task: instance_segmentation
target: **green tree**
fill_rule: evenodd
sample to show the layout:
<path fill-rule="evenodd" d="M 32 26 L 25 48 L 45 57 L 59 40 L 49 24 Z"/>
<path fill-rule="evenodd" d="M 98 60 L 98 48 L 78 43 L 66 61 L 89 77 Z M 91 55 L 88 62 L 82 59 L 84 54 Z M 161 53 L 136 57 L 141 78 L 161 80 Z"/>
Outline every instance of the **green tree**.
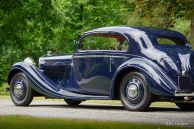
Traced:
<path fill-rule="evenodd" d="M 145 22 L 150 26 L 166 28 L 170 28 L 173 27 L 177 18 L 185 19 L 189 19 L 191 23 L 190 32 L 190 41 L 192 44 L 193 47 L 194 45 L 194 1 L 192 0 L 135 0 L 136 7 L 136 11 L 139 16 L 140 23 L 141 22 Z"/>
<path fill-rule="evenodd" d="M 95 1 L 97 0 L 70 0 L 72 1 L 66 0 L 57 0 L 53 3 L 55 7 L 61 15 L 60 15 L 63 22 L 64 29 L 65 33 L 65 37 L 67 37 L 67 34 L 70 39 L 74 38 L 78 35 L 87 30 L 95 28 L 105 26 L 120 25 L 123 23 L 122 14 L 123 9 L 124 11 L 124 6 L 123 2 L 114 0 L 113 1 L 101 0 Z"/>
<path fill-rule="evenodd" d="M 123 11 L 125 11 L 125 5 L 122 1 L 112 0 L 114 1 L 101 0 L 95 1 L 97 0 L 0 0 L 0 52 L 0 82 L 6 81 L 7 75 L 10 68 L 13 63 L 23 60 L 26 57 L 31 56 L 37 61 L 40 56 L 46 54 L 46 51 L 52 50 L 59 54 L 70 53 L 74 51 L 74 45 L 73 40 L 77 38 L 77 36 L 87 30 L 94 28 L 105 26 L 119 25 L 123 24 Z"/>
<path fill-rule="evenodd" d="M 44 53 L 47 49 L 52 48 L 52 41 L 54 38 L 54 29 L 57 28 L 58 24 L 56 21 L 60 21 L 57 14 L 56 10 L 53 8 L 51 0 L 0 0 L 0 35 L 1 33 L 0 40 L 0 51 L 1 49 L 0 57 L 1 55 L 0 62 L 0 68 L 1 66 L 0 75 L 0 82 L 5 81 L 9 70 L 11 65 L 16 62 L 28 56 L 32 56 L 33 58 L 37 59 L 37 57 Z"/>

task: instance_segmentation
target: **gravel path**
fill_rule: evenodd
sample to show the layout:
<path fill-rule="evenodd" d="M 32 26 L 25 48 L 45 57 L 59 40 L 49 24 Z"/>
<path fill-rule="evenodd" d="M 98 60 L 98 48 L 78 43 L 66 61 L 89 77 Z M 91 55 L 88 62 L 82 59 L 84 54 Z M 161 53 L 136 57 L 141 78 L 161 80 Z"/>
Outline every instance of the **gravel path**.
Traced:
<path fill-rule="evenodd" d="M 194 111 L 184 112 L 186 111 L 181 111 L 176 107 L 151 107 L 149 112 L 131 112 L 127 111 L 121 106 L 114 106 L 102 104 L 98 104 L 88 103 L 87 101 L 82 103 L 80 106 L 76 107 L 70 107 L 63 102 L 62 101 L 42 100 L 36 100 L 32 102 L 30 106 L 26 107 L 20 107 L 14 106 L 10 99 L 0 99 L 0 115 L 28 115 L 38 117 L 66 118 L 77 119 L 90 119 L 94 120 L 111 121 L 135 122 L 153 123 L 157 124 L 168 125 L 190 126 L 194 127 Z"/>

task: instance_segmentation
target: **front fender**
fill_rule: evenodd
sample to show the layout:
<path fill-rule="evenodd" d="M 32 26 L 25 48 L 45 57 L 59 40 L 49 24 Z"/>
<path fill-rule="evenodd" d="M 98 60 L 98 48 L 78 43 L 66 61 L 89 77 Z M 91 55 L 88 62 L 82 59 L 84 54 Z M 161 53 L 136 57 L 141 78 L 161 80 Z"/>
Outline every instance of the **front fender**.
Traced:
<path fill-rule="evenodd" d="M 64 89 L 60 86 L 60 82 L 53 80 L 52 80 L 45 75 L 37 68 L 33 65 L 25 62 L 19 62 L 15 64 L 12 67 L 8 76 L 8 84 L 10 84 L 11 79 L 14 73 L 21 72 L 25 73 L 25 74 L 29 80 L 31 84 L 31 88 L 40 93 L 48 97 L 57 98 L 64 98 L 69 99 L 67 98 L 75 99 L 86 98 L 91 98 L 96 97 L 91 95 L 86 95 L 70 92 Z M 100 98 L 101 97 L 106 97 L 104 96 L 99 96 L 99 100 Z"/>
<path fill-rule="evenodd" d="M 157 95 L 172 96 L 173 96 L 175 92 L 177 89 L 176 83 L 172 80 L 164 70 L 160 68 L 157 64 L 150 60 L 145 58 L 134 58 L 127 61 L 120 66 L 115 73 L 115 74 L 113 78 L 113 84 L 117 83 L 116 82 L 116 79 L 123 70 L 130 69 L 135 69 L 141 72 L 146 78 L 152 93 Z"/>

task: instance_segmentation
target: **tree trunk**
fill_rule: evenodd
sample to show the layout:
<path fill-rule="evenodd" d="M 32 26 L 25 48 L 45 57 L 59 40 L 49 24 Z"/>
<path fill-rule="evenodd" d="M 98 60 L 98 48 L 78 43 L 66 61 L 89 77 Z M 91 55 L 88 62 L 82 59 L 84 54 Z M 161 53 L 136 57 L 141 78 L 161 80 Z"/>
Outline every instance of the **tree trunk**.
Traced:
<path fill-rule="evenodd" d="M 191 24 L 190 31 L 191 29 L 190 34 L 190 42 L 193 49 L 194 49 L 194 8 L 192 11 L 191 22 Z"/>

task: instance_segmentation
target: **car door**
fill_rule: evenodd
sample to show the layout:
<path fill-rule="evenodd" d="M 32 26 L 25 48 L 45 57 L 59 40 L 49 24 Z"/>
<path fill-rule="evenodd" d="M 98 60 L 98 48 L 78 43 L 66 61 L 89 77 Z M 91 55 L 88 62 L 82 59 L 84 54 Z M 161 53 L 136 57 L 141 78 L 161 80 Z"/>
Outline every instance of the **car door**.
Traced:
<path fill-rule="evenodd" d="M 101 34 L 94 34 L 85 36 L 80 42 L 80 48 L 75 54 L 72 59 L 73 59 L 74 68 L 76 75 L 76 79 L 77 87 L 76 92 L 87 94 L 102 95 L 110 95 L 111 91 L 112 82 L 112 78 L 116 69 L 126 58 L 126 56 L 122 53 L 127 53 L 119 50 L 113 50 L 117 45 L 117 40 L 113 41 L 113 39 L 111 39 L 111 43 L 109 39 L 113 37 L 108 34 L 109 33 L 105 33 Z"/>

